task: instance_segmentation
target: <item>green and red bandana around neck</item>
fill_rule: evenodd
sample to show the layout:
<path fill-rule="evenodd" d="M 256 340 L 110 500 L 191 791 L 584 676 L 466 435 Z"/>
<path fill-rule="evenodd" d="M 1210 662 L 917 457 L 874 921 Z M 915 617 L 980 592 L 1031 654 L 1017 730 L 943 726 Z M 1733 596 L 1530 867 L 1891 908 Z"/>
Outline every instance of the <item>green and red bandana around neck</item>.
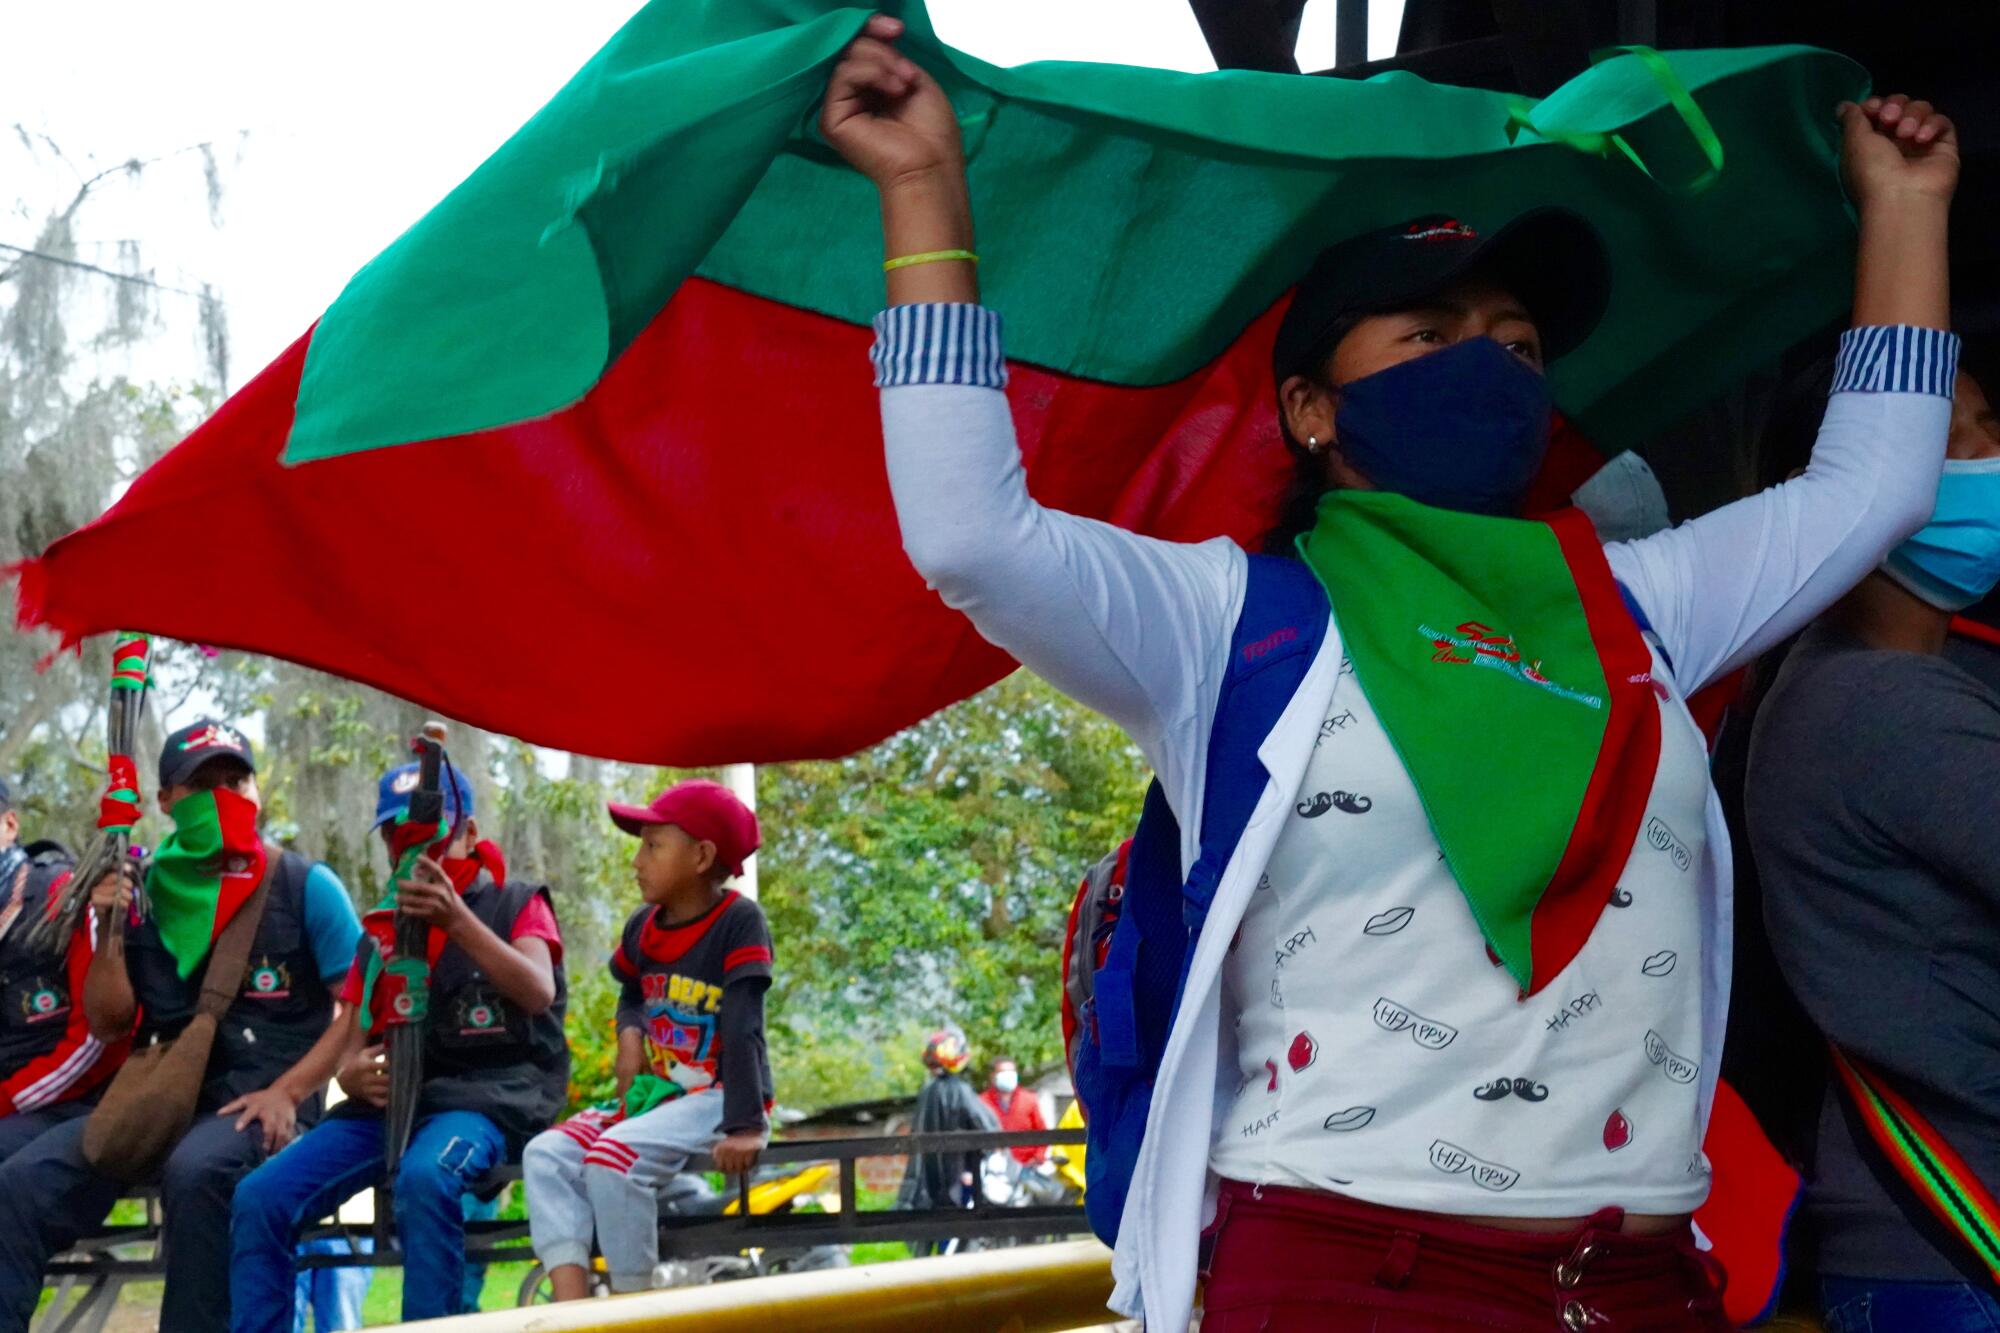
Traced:
<path fill-rule="evenodd" d="M 170 812 L 176 828 L 154 853 L 147 877 L 147 889 L 162 940 L 183 979 L 191 977 L 207 957 L 215 939 L 262 881 L 266 863 L 266 850 L 257 828 L 258 804 L 226 787 L 184 796 Z"/>
<path fill-rule="evenodd" d="M 1577 955 L 1609 900 L 1636 840 L 1658 765 L 1661 727 L 1648 650 L 1621 597 L 1590 522 L 1573 510 L 1546 522 L 1491 517 L 1433 508 L 1392 493 L 1341 490 L 1322 499 L 1316 526 L 1297 541 L 1300 554 L 1326 588 L 1347 656 L 1422 800 L 1431 827 L 1488 943 L 1526 995 L 1539 991 Z"/>

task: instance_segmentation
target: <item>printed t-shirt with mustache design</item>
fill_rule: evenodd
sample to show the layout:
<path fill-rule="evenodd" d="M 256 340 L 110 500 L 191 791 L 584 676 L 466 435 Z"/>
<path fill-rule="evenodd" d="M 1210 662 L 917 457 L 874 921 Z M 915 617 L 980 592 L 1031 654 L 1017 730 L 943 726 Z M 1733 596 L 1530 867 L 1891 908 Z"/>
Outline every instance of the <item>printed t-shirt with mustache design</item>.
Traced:
<path fill-rule="evenodd" d="M 1387 1206 L 1456 1214 L 1525 1217 L 1585 1216 L 1608 1204 L 1655 1215 L 1693 1212 L 1709 1191 L 1698 1104 L 1701 1015 L 1699 881 L 1708 787 L 1705 744 L 1681 708 L 1662 706 L 1662 754 L 1639 837 L 1600 921 L 1575 960 L 1530 998 L 1494 958 L 1429 826 L 1418 793 L 1352 671 L 1344 668 L 1293 808 L 1226 960 L 1224 1012 L 1238 1018 L 1223 1047 L 1234 1052 L 1240 1087 L 1218 1125 L 1209 1165 L 1221 1177 L 1328 1190 Z M 1540 781 L 1533 754 L 1490 754 L 1468 736 L 1465 762 L 1483 767 L 1496 784 Z M 1672 692 L 1655 653 L 1655 695 Z"/>

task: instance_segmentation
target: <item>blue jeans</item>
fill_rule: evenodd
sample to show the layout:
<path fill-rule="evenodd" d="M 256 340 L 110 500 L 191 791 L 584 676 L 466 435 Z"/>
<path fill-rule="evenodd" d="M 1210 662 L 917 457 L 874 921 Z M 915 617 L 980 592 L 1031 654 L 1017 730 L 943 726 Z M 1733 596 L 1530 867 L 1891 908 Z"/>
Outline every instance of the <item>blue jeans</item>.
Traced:
<path fill-rule="evenodd" d="M 231 1333 L 290 1333 L 295 1307 L 295 1246 L 302 1226 L 337 1209 L 346 1199 L 380 1181 L 383 1173 L 383 1125 L 379 1116 L 330 1117 L 242 1180 L 237 1187 L 232 1220 Z M 395 1178 L 395 1219 L 407 1274 L 421 1279 L 405 1281 L 402 1315 L 407 1322 L 459 1313 L 465 1266 L 461 1199 L 467 1187 L 503 1159 L 505 1137 L 487 1117 L 473 1112 L 453 1111 L 420 1120 Z"/>
<path fill-rule="evenodd" d="M 1825 1276 L 1821 1282 L 1826 1333 L 2000 1333 L 2000 1302 L 1985 1290 L 1964 1282 L 1896 1281 Z"/>
<path fill-rule="evenodd" d="M 374 1269 L 370 1266 L 354 1265 L 328 1268 L 300 1269 L 297 1279 L 293 1333 L 306 1333 L 307 1312 L 311 1310 L 313 1333 L 332 1333 L 337 1330 L 358 1330 L 363 1328 L 363 1307 Z M 327 1237 L 303 1243 L 299 1248 L 302 1254 L 333 1254 L 372 1253 L 373 1239 L 364 1237 L 351 1241 L 345 1238 Z"/>
<path fill-rule="evenodd" d="M 461 1301 L 463 1312 L 476 1312 L 480 1307 L 486 1273 L 485 1265 L 466 1264 Z M 481 1200 L 469 1194 L 462 1199 L 462 1215 L 465 1221 L 492 1220 L 498 1216 L 503 1195 L 497 1195 L 489 1200 Z"/>

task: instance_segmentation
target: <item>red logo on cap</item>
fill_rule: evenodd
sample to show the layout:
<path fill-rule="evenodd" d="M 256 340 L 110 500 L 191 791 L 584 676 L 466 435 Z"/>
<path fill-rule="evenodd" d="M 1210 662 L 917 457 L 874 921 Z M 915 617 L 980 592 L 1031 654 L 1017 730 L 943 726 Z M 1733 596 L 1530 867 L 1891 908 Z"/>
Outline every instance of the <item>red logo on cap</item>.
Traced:
<path fill-rule="evenodd" d="M 246 747 L 241 737 L 226 727 L 210 724 L 181 742 L 180 748 L 183 752 L 205 748 L 222 748 L 242 753 L 246 752 Z"/>
<path fill-rule="evenodd" d="M 1413 223 L 1405 230 L 1404 239 L 1418 241 L 1461 240 L 1477 239 L 1478 234 L 1473 228 L 1455 219 L 1447 219 L 1440 222 Z"/>

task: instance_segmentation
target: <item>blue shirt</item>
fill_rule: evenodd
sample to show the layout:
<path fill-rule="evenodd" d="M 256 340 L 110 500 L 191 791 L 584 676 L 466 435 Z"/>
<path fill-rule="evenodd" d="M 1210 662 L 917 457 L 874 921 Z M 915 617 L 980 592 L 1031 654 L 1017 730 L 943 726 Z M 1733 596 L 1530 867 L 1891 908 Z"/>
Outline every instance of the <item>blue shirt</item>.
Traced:
<path fill-rule="evenodd" d="M 361 933 L 359 918 L 343 883 L 329 867 L 317 862 L 309 870 L 304 889 L 304 916 L 311 949 L 322 980 L 337 989 L 345 977 L 356 956 Z"/>

